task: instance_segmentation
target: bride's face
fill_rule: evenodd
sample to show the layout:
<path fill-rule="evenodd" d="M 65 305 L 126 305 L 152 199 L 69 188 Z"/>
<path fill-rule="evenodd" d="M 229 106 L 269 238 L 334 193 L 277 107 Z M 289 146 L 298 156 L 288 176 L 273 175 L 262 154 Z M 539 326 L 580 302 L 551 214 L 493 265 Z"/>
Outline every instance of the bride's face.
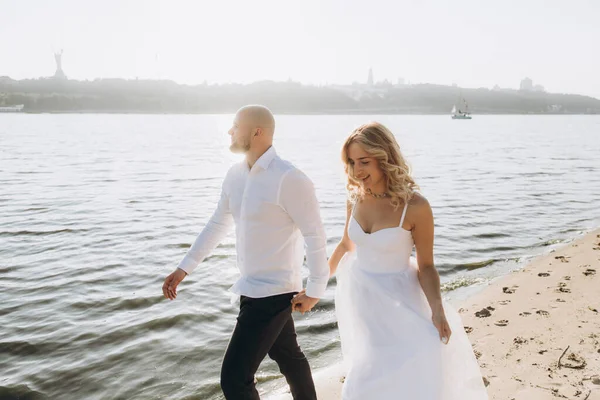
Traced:
<path fill-rule="evenodd" d="M 385 189 L 385 176 L 379 165 L 378 161 L 367 153 L 358 143 L 355 142 L 350 144 L 347 151 L 349 167 L 349 172 L 353 178 L 359 182 L 364 190 L 370 189 L 376 193 L 383 192 Z"/>

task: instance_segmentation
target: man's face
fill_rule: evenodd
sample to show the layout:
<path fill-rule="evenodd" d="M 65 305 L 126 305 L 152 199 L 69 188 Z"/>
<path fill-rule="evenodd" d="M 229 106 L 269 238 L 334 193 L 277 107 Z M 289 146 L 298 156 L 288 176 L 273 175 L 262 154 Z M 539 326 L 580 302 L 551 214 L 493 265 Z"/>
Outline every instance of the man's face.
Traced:
<path fill-rule="evenodd" d="M 234 153 L 246 153 L 250 150 L 251 144 L 251 136 L 254 130 L 248 123 L 248 121 L 245 121 L 244 115 L 238 113 L 235 117 L 232 126 L 228 132 L 231 138 L 230 150 Z"/>

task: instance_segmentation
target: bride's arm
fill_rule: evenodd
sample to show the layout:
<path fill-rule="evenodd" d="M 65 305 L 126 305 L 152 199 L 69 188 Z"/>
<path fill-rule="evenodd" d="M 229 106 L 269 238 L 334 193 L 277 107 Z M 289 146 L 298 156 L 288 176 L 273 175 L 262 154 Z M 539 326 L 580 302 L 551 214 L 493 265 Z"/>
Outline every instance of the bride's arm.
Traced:
<path fill-rule="evenodd" d="M 348 226 L 353 207 L 351 203 L 347 200 L 347 209 L 346 222 L 342 239 L 341 240 L 336 247 L 328 261 L 329 266 L 330 270 L 330 277 L 334 275 L 337 269 L 339 263 L 342 258 L 346 252 L 354 251 L 354 244 L 351 240 L 348 235 Z"/>
<path fill-rule="evenodd" d="M 440 338 L 445 337 L 449 339 L 451 333 L 445 315 L 443 307 L 442 300 L 439 275 L 434 265 L 433 247 L 434 239 L 434 222 L 431 208 L 427 200 L 419 194 L 415 194 L 410 204 L 412 225 L 412 234 L 415 244 L 418 268 L 418 279 L 432 311 L 432 318 L 433 322 L 440 334 Z"/>

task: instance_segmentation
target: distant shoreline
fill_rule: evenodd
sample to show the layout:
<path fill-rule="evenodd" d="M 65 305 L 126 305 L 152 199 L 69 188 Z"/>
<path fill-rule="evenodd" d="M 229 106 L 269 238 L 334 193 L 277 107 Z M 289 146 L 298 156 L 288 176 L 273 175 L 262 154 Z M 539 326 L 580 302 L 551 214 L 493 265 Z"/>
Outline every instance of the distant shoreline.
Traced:
<path fill-rule="evenodd" d="M 0 76 L 0 105 L 24 105 L 24 112 L 73 113 L 190 114 L 208 114 L 233 113 L 242 106 L 248 104 L 263 104 L 277 114 L 307 115 L 422 114 L 427 115 L 450 114 L 453 107 L 467 111 L 474 115 L 495 114 L 600 114 L 600 99 L 574 94 L 549 93 L 541 91 L 487 88 L 472 89 L 430 84 L 393 85 L 389 84 L 375 85 L 356 84 L 350 85 L 311 86 L 293 82 L 281 82 L 265 81 L 244 85 L 236 84 L 187 86 L 168 81 L 105 79 L 90 81 L 80 81 L 61 79 L 14 80 Z"/>
<path fill-rule="evenodd" d="M 0 115 L 5 114 L 26 114 L 30 115 L 41 114 L 103 114 L 126 115 L 226 115 L 235 114 L 235 111 L 211 112 L 174 112 L 130 111 L 112 110 L 114 111 L 98 110 L 84 110 L 80 111 L 76 110 L 56 111 L 29 111 L 25 110 L 21 112 L 5 113 L 0 113 Z M 331 110 L 333 111 L 313 112 L 276 112 L 277 115 L 313 116 L 324 115 L 349 116 L 356 115 L 398 115 L 431 116 L 446 115 L 450 118 L 450 113 L 434 112 L 390 112 L 379 110 Z M 510 113 L 500 112 L 487 112 L 485 113 L 476 113 L 472 114 L 475 119 L 478 116 L 500 115 L 504 116 L 527 115 L 538 116 L 595 115 L 600 115 L 600 113 L 584 113 L 580 112 L 566 113 L 539 113 L 529 112 L 531 113 L 517 112 Z"/>

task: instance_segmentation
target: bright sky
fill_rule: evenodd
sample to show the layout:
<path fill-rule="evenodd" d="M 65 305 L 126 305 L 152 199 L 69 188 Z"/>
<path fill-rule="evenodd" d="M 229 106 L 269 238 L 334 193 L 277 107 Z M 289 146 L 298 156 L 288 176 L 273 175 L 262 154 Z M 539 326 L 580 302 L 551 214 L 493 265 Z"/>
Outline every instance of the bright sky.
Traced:
<path fill-rule="evenodd" d="M 84 79 L 106 77 L 171 79 L 180 83 L 247 83 L 258 80 L 293 80 L 311 84 L 364 82 L 371 66 L 376 81 L 386 79 L 395 82 L 401 77 L 412 83 L 456 84 L 466 87 L 518 87 L 521 79 L 527 76 L 550 91 L 583 94 L 600 98 L 600 2 L 596 0 L 315 0 L 166 0 L 0 0 L 0 74 L 19 79 L 53 75 L 55 69 L 53 50 L 64 49 L 63 68 L 69 78 Z"/>

